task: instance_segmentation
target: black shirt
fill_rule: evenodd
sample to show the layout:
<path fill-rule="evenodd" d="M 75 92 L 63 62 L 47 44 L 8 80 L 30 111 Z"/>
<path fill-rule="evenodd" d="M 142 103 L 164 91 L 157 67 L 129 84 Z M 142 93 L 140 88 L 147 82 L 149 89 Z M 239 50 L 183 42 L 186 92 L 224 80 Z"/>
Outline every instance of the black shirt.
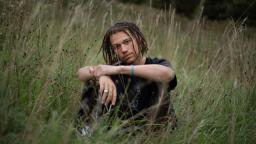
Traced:
<path fill-rule="evenodd" d="M 163 88 L 161 84 L 156 82 L 139 77 L 135 76 L 131 77 L 130 75 L 115 75 L 111 76 L 111 77 L 114 82 L 115 82 L 117 90 L 117 104 L 115 105 L 119 106 L 119 109 L 122 114 L 122 115 L 126 115 L 128 117 L 135 114 L 144 109 L 147 108 L 158 101 L 159 93 L 161 88 Z M 171 65 L 168 61 L 164 59 L 152 58 L 147 57 L 145 63 L 146 64 L 159 64 L 164 66 L 171 67 Z M 177 80 L 175 75 L 175 77 L 173 80 L 168 83 L 167 89 L 168 93 L 175 88 L 177 84 Z"/>

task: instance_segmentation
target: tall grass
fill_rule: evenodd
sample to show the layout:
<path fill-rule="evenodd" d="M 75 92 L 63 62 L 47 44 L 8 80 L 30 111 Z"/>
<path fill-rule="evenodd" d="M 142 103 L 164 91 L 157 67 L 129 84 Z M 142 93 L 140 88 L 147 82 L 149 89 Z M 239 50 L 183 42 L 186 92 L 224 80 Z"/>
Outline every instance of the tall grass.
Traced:
<path fill-rule="evenodd" d="M 1 68 L 0 75 L 0 143 L 252 143 L 256 141 L 256 99 L 255 76 L 256 64 L 256 41 L 255 29 L 246 27 L 242 23 L 236 23 L 230 20 L 223 22 L 209 22 L 204 19 L 190 20 L 176 16 L 174 10 L 162 11 L 147 7 L 132 5 L 125 5 L 120 3 L 103 1 L 86 1 L 82 3 L 72 2 L 68 5 L 62 5 L 60 1 L 51 2 L 23 0 L 19 1 L 1 1 L 2 7 L 0 29 L 0 64 Z M 106 132 L 106 127 L 103 120 L 92 138 L 85 138 L 80 136 L 73 127 L 74 119 L 78 108 L 82 86 L 75 75 L 78 68 L 87 65 L 94 65 L 104 63 L 101 54 L 97 55 L 104 32 L 112 24 L 121 20 L 126 20 L 136 22 L 144 33 L 150 47 L 149 56 L 163 57 L 169 59 L 175 68 L 178 79 L 178 85 L 172 94 L 172 99 L 178 118 L 178 129 L 171 133 L 168 129 L 159 134 L 143 132 L 137 134 L 129 133 L 119 133 L 120 122 L 116 120 L 112 129 Z"/>

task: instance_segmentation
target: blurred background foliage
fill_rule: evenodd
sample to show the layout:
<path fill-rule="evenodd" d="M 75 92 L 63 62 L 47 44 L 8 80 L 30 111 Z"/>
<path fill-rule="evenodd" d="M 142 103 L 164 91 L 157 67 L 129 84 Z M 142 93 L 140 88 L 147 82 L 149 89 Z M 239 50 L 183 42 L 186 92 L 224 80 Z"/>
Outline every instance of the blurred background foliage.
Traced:
<path fill-rule="evenodd" d="M 220 20 L 227 19 L 231 18 L 238 21 L 243 21 L 245 18 L 247 24 L 252 26 L 256 26 L 256 0 L 104 0 L 108 2 L 119 1 L 125 3 L 133 3 L 141 5 L 145 5 L 156 8 L 169 10 L 171 8 L 176 10 L 177 14 L 180 14 L 192 19 L 197 18 L 203 16 L 211 20 Z M 47 3 L 58 3 L 60 7 L 69 7 L 77 4 L 83 2 L 85 3 L 89 0 L 58 0 L 52 1 L 48 0 Z M 20 2 L 17 0 L 12 1 L 8 1 L 0 0 L 0 5 L 1 19 L 2 21 L 3 15 L 1 11 L 5 11 L 5 10 L 10 8 L 4 6 L 13 6 L 6 3 L 16 3 Z M 35 0 L 29 0 L 32 4 L 36 2 Z"/>
<path fill-rule="evenodd" d="M 149 5 L 156 8 L 164 9 L 175 8 L 177 13 L 180 14 L 184 15 L 190 18 L 196 18 L 201 16 L 202 15 L 212 20 L 220 20 L 229 18 L 233 18 L 235 20 L 242 20 L 246 18 L 247 18 L 247 24 L 256 26 L 256 1 L 254 0 L 149 0 L 120 0 L 121 2 L 128 3 L 144 4 Z"/>

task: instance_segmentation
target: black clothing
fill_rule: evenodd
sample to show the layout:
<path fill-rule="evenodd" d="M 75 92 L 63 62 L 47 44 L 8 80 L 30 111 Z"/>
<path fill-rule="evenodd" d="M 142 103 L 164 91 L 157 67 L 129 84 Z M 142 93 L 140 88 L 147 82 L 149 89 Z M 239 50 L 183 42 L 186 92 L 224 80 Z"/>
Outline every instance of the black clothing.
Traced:
<path fill-rule="evenodd" d="M 131 77 L 130 75 L 118 75 L 114 75 L 110 77 L 114 82 L 116 86 L 117 92 L 117 98 L 115 107 L 118 109 L 117 116 L 122 119 L 126 119 L 131 117 L 135 115 L 144 110 L 146 111 L 142 115 L 152 117 L 152 110 L 147 110 L 152 106 L 156 104 L 160 104 L 156 113 L 155 117 L 156 121 L 160 120 L 164 117 L 168 117 L 169 113 L 174 113 L 170 100 L 170 91 L 174 89 L 177 85 L 177 81 L 176 77 L 165 86 L 161 83 L 154 82 L 140 77 L 135 76 Z M 96 97 L 97 99 L 98 88 L 93 81 L 90 81 L 85 84 L 85 88 L 83 92 L 81 103 L 81 108 L 79 112 L 79 117 L 88 122 L 91 113 L 97 103 Z M 171 64 L 167 60 L 163 59 L 153 58 L 154 59 L 147 57 L 145 63 L 146 64 L 159 64 L 164 66 L 171 67 Z M 162 90 L 166 87 L 165 92 Z M 102 109 L 98 107 L 97 110 Z M 161 99 L 161 102 L 158 100 Z"/>
<path fill-rule="evenodd" d="M 116 85 L 118 95 L 117 98 L 117 103 L 121 105 L 120 106 L 121 116 L 125 113 L 128 115 L 124 118 L 127 118 L 135 114 L 136 114 L 142 110 L 147 108 L 157 103 L 159 98 L 161 88 L 164 86 L 160 84 L 137 76 L 132 77 L 129 75 L 115 75 L 111 77 L 114 81 Z M 147 58 L 146 57 L 145 65 L 150 64 L 159 64 L 164 66 L 171 67 L 170 63 L 167 61 L 163 59 L 153 58 L 155 59 Z M 174 89 L 177 84 L 177 80 L 175 75 L 175 78 L 171 81 L 169 83 L 167 87 L 167 91 L 170 92 L 170 90 Z M 170 97 L 166 96 L 164 98 L 167 104 L 170 100 Z M 123 102 L 119 102 L 122 100 L 123 98 Z"/>

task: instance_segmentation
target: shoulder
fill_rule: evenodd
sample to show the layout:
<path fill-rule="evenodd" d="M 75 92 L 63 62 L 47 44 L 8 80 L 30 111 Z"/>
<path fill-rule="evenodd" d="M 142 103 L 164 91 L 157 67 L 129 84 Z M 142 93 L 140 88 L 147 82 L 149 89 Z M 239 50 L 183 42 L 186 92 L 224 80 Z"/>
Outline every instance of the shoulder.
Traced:
<path fill-rule="evenodd" d="M 154 57 L 156 58 L 147 57 L 146 60 L 145 64 L 156 64 L 165 65 L 163 66 L 171 67 L 171 63 L 167 60 L 163 58 L 158 58 Z"/>
<path fill-rule="evenodd" d="M 157 64 L 165 66 L 170 68 L 173 69 L 171 63 L 167 60 L 163 58 L 153 58 L 147 57 L 146 60 L 145 64 Z M 170 81 L 168 85 L 168 91 L 173 90 L 177 85 L 177 80 L 176 75 L 175 75 L 173 80 Z"/>

